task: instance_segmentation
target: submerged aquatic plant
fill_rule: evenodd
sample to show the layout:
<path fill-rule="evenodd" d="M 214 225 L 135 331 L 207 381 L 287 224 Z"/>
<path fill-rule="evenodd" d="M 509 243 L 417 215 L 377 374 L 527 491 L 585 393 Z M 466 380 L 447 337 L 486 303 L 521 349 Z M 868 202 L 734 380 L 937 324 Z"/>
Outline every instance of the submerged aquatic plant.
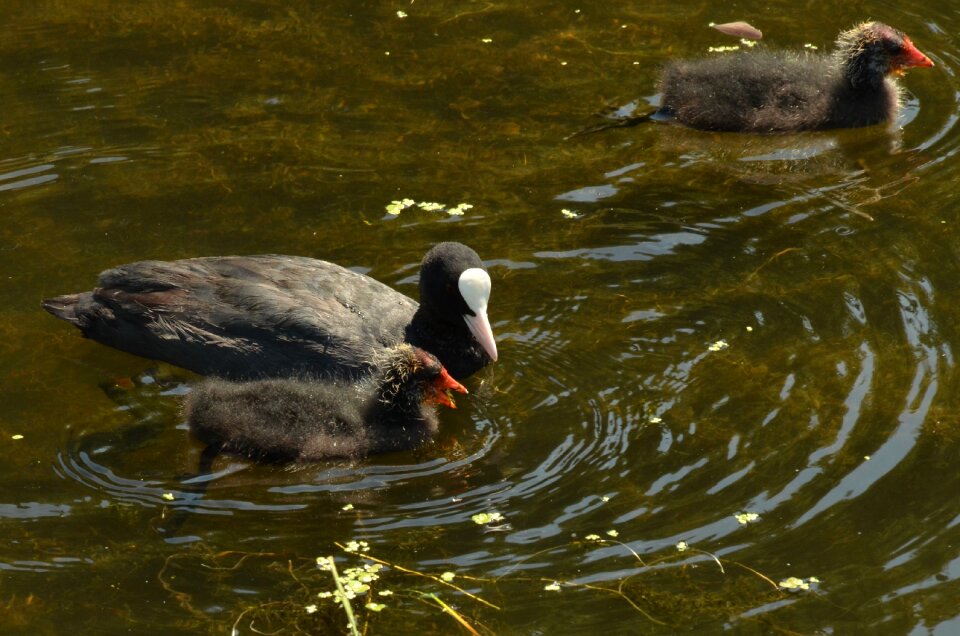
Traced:
<path fill-rule="evenodd" d="M 335 633 L 344 631 L 352 636 L 374 633 L 372 622 L 400 612 L 421 611 L 424 605 L 441 611 L 468 633 L 479 636 L 475 617 L 464 613 L 464 606 L 472 603 L 474 615 L 482 610 L 499 612 L 502 608 L 483 597 L 492 592 L 504 598 L 519 598 L 523 593 L 572 592 L 615 595 L 648 622 L 665 627 L 689 626 L 707 620 L 716 620 L 783 597 L 788 593 L 809 590 L 818 579 L 786 578 L 779 582 L 744 564 L 722 558 L 681 541 L 663 552 L 640 555 L 629 543 L 618 538 L 620 533 L 613 529 L 585 535 L 582 540 L 550 547 L 513 564 L 505 573 L 493 578 L 453 570 L 423 571 L 375 556 L 368 541 L 353 540 L 335 544 L 342 554 L 321 556 L 312 560 L 313 568 L 295 568 L 289 557 L 273 554 L 243 554 L 232 564 L 222 568 L 204 564 L 205 569 L 228 573 L 265 557 L 283 568 L 297 585 L 287 600 L 262 603 L 244 608 L 234 622 L 233 634 L 245 623 L 253 633 L 274 633 L 289 629 L 306 633 Z M 632 572 L 613 581 L 581 581 L 579 570 L 569 579 L 554 571 L 535 575 L 517 573 L 527 559 L 546 553 L 618 545 L 630 555 L 638 567 Z M 181 579 L 168 572 L 175 559 L 171 557 L 159 580 L 198 619 L 212 620 L 207 614 L 192 607 L 189 595 L 175 590 L 172 583 Z M 477 515 L 483 522 L 502 521 L 502 515 L 494 512 Z M 217 561 L 239 553 L 208 554 L 207 560 Z M 713 562 L 717 567 L 702 567 Z"/>

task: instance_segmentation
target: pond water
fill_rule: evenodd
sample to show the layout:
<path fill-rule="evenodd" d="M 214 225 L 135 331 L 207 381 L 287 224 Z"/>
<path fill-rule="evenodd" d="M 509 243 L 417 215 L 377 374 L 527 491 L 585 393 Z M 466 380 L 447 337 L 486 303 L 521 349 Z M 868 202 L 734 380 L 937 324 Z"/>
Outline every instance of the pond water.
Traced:
<path fill-rule="evenodd" d="M 960 14 L 946 4 L 877 2 L 831 5 L 747 1 L 729 14 L 706 2 L 475 2 L 137 1 L 47 0 L 0 5 L 0 80 L 4 97 L 0 162 L 2 367 L 0 557 L 3 633 L 346 633 L 347 616 L 327 597 L 334 583 L 315 558 L 333 555 L 341 571 L 367 562 L 340 546 L 365 540 L 364 552 L 387 563 L 369 593 L 352 602 L 358 624 L 370 634 L 823 633 L 960 634 L 960 432 L 958 194 Z M 222 458 L 203 494 L 192 480 L 201 448 L 184 426 L 179 405 L 197 376 L 95 344 L 39 309 L 41 298 L 92 288 L 99 271 L 123 262 L 222 254 L 281 253 L 314 256 L 357 269 L 415 297 L 418 261 L 431 244 L 459 240 L 478 250 L 494 278 L 490 314 L 502 359 L 469 379 L 459 410 L 443 412 L 440 438 L 418 452 L 290 470 Z M 938 66 L 906 75 L 907 105 L 895 127 L 767 137 L 695 132 L 656 122 L 564 140 L 609 105 L 647 107 L 661 63 L 732 42 L 705 25 L 745 18 L 765 31 L 764 46 L 829 49 L 838 31 L 869 17 L 902 28 Z M 387 205 L 402 199 L 474 206 L 460 216 L 412 207 L 390 216 Z M 495 511 L 503 518 L 481 526 L 471 517 Z M 794 576 L 809 589 L 781 589 Z"/>

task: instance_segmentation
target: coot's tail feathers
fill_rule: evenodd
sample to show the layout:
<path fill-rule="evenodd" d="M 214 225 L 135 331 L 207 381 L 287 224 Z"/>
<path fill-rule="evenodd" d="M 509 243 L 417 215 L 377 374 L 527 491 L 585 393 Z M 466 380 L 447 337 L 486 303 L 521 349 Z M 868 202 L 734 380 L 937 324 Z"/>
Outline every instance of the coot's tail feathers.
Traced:
<path fill-rule="evenodd" d="M 89 292 L 85 293 L 71 294 L 42 300 L 42 307 L 51 314 L 56 317 L 78 326 L 80 325 L 80 320 L 77 314 L 77 308 L 84 296 L 90 296 Z"/>
<path fill-rule="evenodd" d="M 566 141 L 582 136 L 614 128 L 625 128 L 632 127 L 649 120 L 655 115 L 660 114 L 660 110 L 653 109 L 648 112 L 638 115 L 620 116 L 615 116 L 603 114 L 607 121 L 599 123 L 573 133 L 563 138 Z"/>

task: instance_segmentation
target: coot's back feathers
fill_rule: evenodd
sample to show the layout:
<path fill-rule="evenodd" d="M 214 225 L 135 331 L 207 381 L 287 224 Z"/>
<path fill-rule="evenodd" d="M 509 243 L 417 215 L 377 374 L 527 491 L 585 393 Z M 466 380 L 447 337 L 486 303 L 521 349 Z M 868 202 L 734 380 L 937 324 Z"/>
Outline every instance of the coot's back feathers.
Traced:
<path fill-rule="evenodd" d="M 382 356 L 376 378 L 354 383 L 343 380 L 286 378 L 243 382 L 208 379 L 198 384 L 186 399 L 185 411 L 191 430 L 198 439 L 214 449 L 260 461 L 305 463 L 334 458 L 348 458 L 413 449 L 430 440 L 437 433 L 438 421 L 433 403 L 453 404 L 445 393 L 450 390 L 466 392 L 465 388 L 450 377 L 434 356 L 408 345 L 400 345 L 389 349 Z"/>
<path fill-rule="evenodd" d="M 809 56 L 796 56 L 784 53 L 737 53 L 703 60 L 672 63 L 665 68 L 662 77 L 662 113 L 672 115 L 679 122 L 694 128 L 721 131 L 777 131 L 816 128 L 829 103 L 829 88 L 833 79 L 810 62 Z"/>
<path fill-rule="evenodd" d="M 899 108 L 900 90 L 891 75 L 912 67 L 934 65 L 902 32 L 882 23 L 866 22 L 841 34 L 833 55 L 778 53 L 751 51 L 701 60 L 672 62 L 665 67 L 659 86 L 663 96 L 659 113 L 672 116 L 680 123 L 699 129 L 722 131 L 773 132 L 865 126 L 893 120 Z"/>
<path fill-rule="evenodd" d="M 481 315 L 479 336 L 475 336 L 459 310 L 464 310 L 460 296 L 422 297 L 423 306 L 373 279 L 325 261 L 295 256 L 266 255 L 195 258 L 177 261 L 144 261 L 116 267 L 101 273 L 96 290 L 44 300 L 45 310 L 77 326 L 85 336 L 136 355 L 161 360 L 204 374 L 238 379 L 314 375 L 361 376 L 370 370 L 370 359 L 381 349 L 406 341 L 434 352 L 456 377 L 466 377 L 496 359 L 496 346 L 485 313 Z M 425 259 L 453 260 L 457 265 L 443 272 L 449 277 L 434 284 L 442 291 L 456 288 L 459 276 L 467 269 L 485 273 L 477 253 L 460 243 L 440 243 L 430 250 Z"/>

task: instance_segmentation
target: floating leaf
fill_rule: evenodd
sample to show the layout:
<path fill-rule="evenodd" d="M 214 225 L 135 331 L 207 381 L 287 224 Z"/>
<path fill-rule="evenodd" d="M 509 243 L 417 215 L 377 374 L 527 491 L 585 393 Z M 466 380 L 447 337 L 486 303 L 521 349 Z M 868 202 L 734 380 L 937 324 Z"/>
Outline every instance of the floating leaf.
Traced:
<path fill-rule="evenodd" d="M 797 590 L 805 590 L 809 589 L 809 583 L 802 579 L 795 577 L 790 577 L 779 582 L 779 586 L 783 589 L 796 591 Z"/>
<path fill-rule="evenodd" d="M 445 581 L 446 582 L 451 582 L 456 577 L 455 573 L 448 571 L 446 571 L 440 575 L 441 580 Z"/>
<path fill-rule="evenodd" d="M 676 545 L 676 550 L 677 548 L 678 552 L 683 552 L 689 549 L 689 544 L 685 541 L 679 541 Z"/>
<path fill-rule="evenodd" d="M 554 583 L 549 584 L 544 587 L 544 590 L 549 591 L 560 591 L 561 587 L 560 586 L 557 582 L 552 582 Z"/>
<path fill-rule="evenodd" d="M 168 501 L 172 501 L 176 498 L 175 497 L 173 493 L 168 492 L 162 494 L 162 498 Z"/>
<path fill-rule="evenodd" d="M 353 504 L 346 504 L 340 509 L 343 511 L 349 511 L 354 509 L 354 508 Z"/>
<path fill-rule="evenodd" d="M 395 216 L 400 214 L 402 211 L 412 207 L 416 207 L 428 212 L 437 211 L 444 211 L 448 214 L 454 216 L 461 216 L 468 210 L 474 207 L 471 203 L 460 203 L 454 206 L 448 208 L 446 204 L 438 202 L 423 201 L 419 202 L 409 198 L 402 198 L 404 199 L 391 201 L 386 207 L 387 213 Z"/>
<path fill-rule="evenodd" d="M 413 199 L 405 198 L 401 200 L 396 200 L 392 201 L 390 205 L 387 206 L 387 211 L 392 214 L 399 214 L 403 210 L 412 206 L 416 203 Z"/>
<path fill-rule="evenodd" d="M 742 512 L 734 515 L 737 520 L 741 525 L 745 525 L 752 522 L 759 520 L 759 514 L 750 512 Z"/>
<path fill-rule="evenodd" d="M 305 611 L 309 614 L 315 613 L 318 609 L 317 605 L 313 604 L 305 606 Z"/>
<path fill-rule="evenodd" d="M 729 347 L 728 341 L 721 339 L 709 345 L 708 349 L 714 352 L 719 351 L 725 349 Z"/>
<path fill-rule="evenodd" d="M 371 602 L 367 603 L 365 607 L 370 610 L 375 612 L 379 612 L 383 610 L 386 606 L 385 604 Z"/>
<path fill-rule="evenodd" d="M 597 541 L 602 540 L 600 536 L 596 534 L 588 534 L 590 535 L 586 535 L 585 540 L 590 541 Z"/>
<path fill-rule="evenodd" d="M 471 209 L 474 207 L 472 204 L 466 203 L 460 203 L 458 205 L 448 209 L 447 214 L 454 216 L 462 216 L 466 210 Z"/>
<path fill-rule="evenodd" d="M 715 53 L 729 52 L 733 52 L 738 51 L 740 47 L 736 45 L 731 45 L 727 46 L 714 46 L 708 47 L 708 52 Z"/>
<path fill-rule="evenodd" d="M 618 530 L 612 529 L 606 532 L 607 535 L 615 538 L 619 536 Z"/>
<path fill-rule="evenodd" d="M 779 582 L 779 587 L 786 589 L 797 589 L 802 587 L 806 585 L 806 584 L 803 580 L 796 577 L 790 577 L 786 579 Z"/>
<path fill-rule="evenodd" d="M 365 541 L 349 541 L 343 549 L 347 552 L 352 552 L 365 551 L 369 548 L 369 544 Z"/>
<path fill-rule="evenodd" d="M 471 518 L 477 525 L 483 525 L 504 520 L 504 518 L 502 514 L 498 512 L 493 512 L 489 513 L 478 513 L 471 516 Z"/>

